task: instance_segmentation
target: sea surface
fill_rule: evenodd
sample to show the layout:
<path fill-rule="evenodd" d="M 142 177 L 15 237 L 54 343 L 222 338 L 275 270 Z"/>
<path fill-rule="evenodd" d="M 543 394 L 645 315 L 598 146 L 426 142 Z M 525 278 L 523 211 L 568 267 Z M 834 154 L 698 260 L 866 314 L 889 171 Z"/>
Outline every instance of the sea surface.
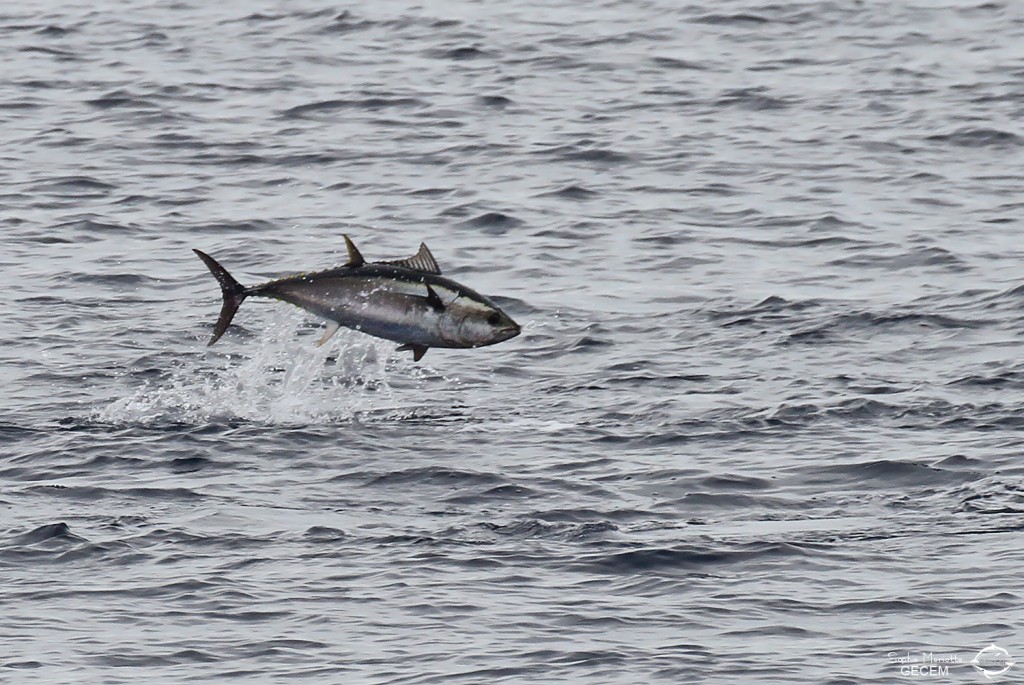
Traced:
<path fill-rule="evenodd" d="M 1024 653 L 1024 2 L 547 1 L 38 0 L 0 7 L 0 574 L 0 683 L 189 683 L 490 684 L 1023 682 Z M 220 306 L 219 287 L 190 249 L 213 253 L 243 284 L 345 262 L 344 233 L 372 260 L 408 257 L 425 241 L 447 275 L 493 297 L 524 329 L 512 341 L 476 350 L 431 349 L 419 364 L 389 342 L 346 330 L 318 349 L 323 322 L 287 304 L 247 300 L 224 339 L 205 347 Z M 992 679 L 969 662 L 991 644 L 1022 664 Z"/>

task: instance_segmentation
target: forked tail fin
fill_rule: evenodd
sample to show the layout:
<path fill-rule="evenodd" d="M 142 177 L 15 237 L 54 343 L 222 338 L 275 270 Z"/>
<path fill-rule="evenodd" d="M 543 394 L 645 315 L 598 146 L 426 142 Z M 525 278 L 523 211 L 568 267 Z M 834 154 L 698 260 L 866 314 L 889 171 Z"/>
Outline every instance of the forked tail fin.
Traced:
<path fill-rule="evenodd" d="M 222 291 L 223 301 L 221 312 L 208 345 L 213 345 L 226 331 L 239 307 L 247 295 L 247 289 L 240 284 L 213 258 L 197 249 L 192 249 L 207 266 L 220 285 Z"/>

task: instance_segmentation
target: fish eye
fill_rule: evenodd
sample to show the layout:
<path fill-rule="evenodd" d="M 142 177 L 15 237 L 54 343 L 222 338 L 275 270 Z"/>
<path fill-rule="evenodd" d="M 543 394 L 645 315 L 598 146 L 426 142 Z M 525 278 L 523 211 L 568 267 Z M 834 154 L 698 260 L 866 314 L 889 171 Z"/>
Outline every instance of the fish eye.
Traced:
<path fill-rule="evenodd" d="M 490 325 L 495 326 L 500 323 L 500 314 L 497 312 L 493 312 L 487 319 L 487 323 Z"/>

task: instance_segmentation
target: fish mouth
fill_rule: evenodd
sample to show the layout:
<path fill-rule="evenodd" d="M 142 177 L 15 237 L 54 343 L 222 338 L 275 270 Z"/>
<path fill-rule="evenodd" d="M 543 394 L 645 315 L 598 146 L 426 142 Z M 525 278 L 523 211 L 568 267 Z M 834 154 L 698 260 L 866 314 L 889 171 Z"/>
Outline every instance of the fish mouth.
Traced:
<path fill-rule="evenodd" d="M 498 338 L 502 341 L 517 337 L 521 332 L 521 328 L 518 324 L 514 324 L 501 328 L 498 332 Z"/>

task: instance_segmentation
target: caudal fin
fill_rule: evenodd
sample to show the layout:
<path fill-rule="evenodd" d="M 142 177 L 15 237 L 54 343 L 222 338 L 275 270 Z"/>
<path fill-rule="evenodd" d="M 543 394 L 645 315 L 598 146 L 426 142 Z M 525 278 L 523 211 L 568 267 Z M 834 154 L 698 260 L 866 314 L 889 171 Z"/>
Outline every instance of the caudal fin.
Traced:
<path fill-rule="evenodd" d="M 204 262 L 218 282 L 222 290 L 223 302 L 221 312 L 208 345 L 213 345 L 226 331 L 239 307 L 247 295 L 246 289 L 240 284 L 213 258 L 197 249 L 193 249 L 199 258 Z"/>

